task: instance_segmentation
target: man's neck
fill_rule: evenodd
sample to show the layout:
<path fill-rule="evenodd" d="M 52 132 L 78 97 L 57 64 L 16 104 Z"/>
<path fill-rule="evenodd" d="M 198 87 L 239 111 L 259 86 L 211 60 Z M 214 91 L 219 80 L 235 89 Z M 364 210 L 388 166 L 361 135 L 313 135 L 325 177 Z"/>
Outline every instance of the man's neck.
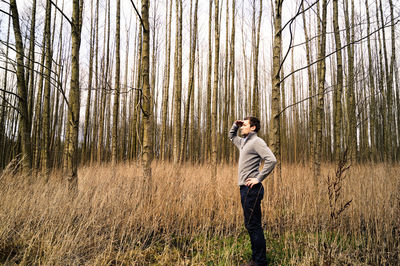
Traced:
<path fill-rule="evenodd" d="M 246 138 L 250 136 L 255 134 L 256 132 L 253 131 L 245 135 L 242 136 L 245 138 Z"/>

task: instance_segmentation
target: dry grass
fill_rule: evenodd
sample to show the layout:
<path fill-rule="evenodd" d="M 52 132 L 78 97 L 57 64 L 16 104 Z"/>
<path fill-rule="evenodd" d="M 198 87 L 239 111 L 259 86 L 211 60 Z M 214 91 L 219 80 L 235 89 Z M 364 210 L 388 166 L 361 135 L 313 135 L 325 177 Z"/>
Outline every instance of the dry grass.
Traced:
<path fill-rule="evenodd" d="M 13 175 L 11 170 L 4 171 L 0 178 L 0 265 L 9 263 L 57 265 L 74 264 L 98 265 L 117 264 L 144 265 L 148 264 L 167 265 L 235 265 L 250 257 L 249 241 L 244 229 L 238 189 L 236 167 L 224 165 L 219 168 L 217 176 L 211 176 L 208 166 L 185 165 L 179 170 L 170 164 L 154 163 L 151 200 L 141 200 L 143 181 L 140 165 L 134 164 L 122 164 L 114 168 L 110 166 L 84 167 L 80 169 L 79 191 L 75 199 L 69 199 L 61 173 L 54 173 L 47 184 L 40 177 Z M 317 196 L 313 189 L 311 172 L 307 167 L 292 165 L 282 167 L 283 183 L 279 191 L 272 193 L 272 178 L 265 182 L 266 194 L 263 203 L 264 219 L 269 261 L 274 264 L 323 264 L 327 257 L 335 259 L 329 263 L 340 264 L 399 264 L 400 240 L 400 166 L 378 164 L 351 167 L 343 184 L 341 195 L 344 201 L 352 199 L 350 207 L 340 214 L 338 226 L 332 231 L 326 179 L 320 181 L 320 192 Z M 325 177 L 334 173 L 333 167 L 327 165 L 323 168 Z"/>

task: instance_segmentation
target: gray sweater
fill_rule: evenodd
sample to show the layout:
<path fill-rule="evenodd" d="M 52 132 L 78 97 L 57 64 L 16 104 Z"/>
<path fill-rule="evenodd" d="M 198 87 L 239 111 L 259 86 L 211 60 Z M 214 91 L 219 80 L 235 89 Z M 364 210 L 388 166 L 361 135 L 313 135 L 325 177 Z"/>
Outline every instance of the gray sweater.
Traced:
<path fill-rule="evenodd" d="M 261 182 L 269 175 L 276 165 L 277 161 L 274 155 L 268 147 L 263 139 L 259 138 L 255 132 L 251 132 L 246 138 L 242 138 L 236 135 L 239 127 L 234 123 L 230 130 L 229 134 L 229 138 L 235 145 L 240 151 L 238 171 L 238 186 L 245 185 L 245 180 L 248 178 L 257 178 Z M 261 172 L 259 171 L 261 160 L 264 160 L 264 164 L 263 168 Z"/>

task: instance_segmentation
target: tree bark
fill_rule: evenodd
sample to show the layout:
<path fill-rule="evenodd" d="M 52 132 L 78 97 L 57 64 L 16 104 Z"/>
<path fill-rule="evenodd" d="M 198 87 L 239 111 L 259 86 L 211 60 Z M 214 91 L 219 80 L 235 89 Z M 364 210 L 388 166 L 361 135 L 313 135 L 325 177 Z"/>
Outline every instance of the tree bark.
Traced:
<path fill-rule="evenodd" d="M 142 164 L 144 176 L 145 185 L 145 189 L 147 192 L 151 192 L 151 180 L 152 176 L 151 167 L 151 163 L 153 159 L 153 139 L 152 132 L 153 134 L 152 123 L 152 99 L 151 90 L 149 82 L 149 61 L 150 47 L 149 8 L 149 0 L 142 0 L 142 7 L 141 12 L 143 23 L 143 46 L 142 69 L 143 91 L 143 125 L 144 129 L 143 138 L 143 147 Z M 149 193 L 145 193 L 146 196 L 152 195 Z"/>
<path fill-rule="evenodd" d="M 41 148 L 42 156 L 42 170 L 46 176 L 50 168 L 50 161 L 49 163 L 50 156 L 49 152 L 50 142 L 50 91 L 51 87 L 50 83 L 52 62 L 52 53 L 50 37 L 51 37 L 50 29 L 51 25 L 51 1 L 47 0 L 46 3 L 45 28 L 44 36 L 45 40 L 46 60 L 45 74 L 44 92 L 43 115 L 43 144 Z"/>
<path fill-rule="evenodd" d="M 343 69 L 342 58 L 340 33 L 338 19 L 338 0 L 333 0 L 333 18 L 334 36 L 336 47 L 337 52 L 336 53 L 336 62 L 337 66 L 336 71 L 336 83 L 333 102 L 334 102 L 334 158 L 337 163 L 340 159 L 341 147 L 341 134 L 342 112 L 342 107 L 341 102 L 343 87 Z"/>
<path fill-rule="evenodd" d="M 19 20 L 19 16 L 17 7 L 16 0 L 10 0 L 10 8 L 12 16 L 15 41 L 17 64 L 17 80 L 18 98 L 19 102 L 18 107 L 20 117 L 19 128 L 19 133 L 21 137 L 22 163 L 22 168 L 23 172 L 27 173 L 31 170 L 32 166 L 31 143 L 30 135 L 31 127 L 31 121 L 28 112 L 28 92 L 26 86 L 24 68 L 24 50 L 20 27 Z"/>
<path fill-rule="evenodd" d="M 89 66 L 88 89 L 86 105 L 85 118 L 83 135 L 82 156 L 82 162 L 85 162 L 87 159 L 88 151 L 90 145 L 89 143 L 88 145 L 89 139 L 89 129 L 90 123 L 91 95 L 92 88 L 93 72 L 93 68 L 94 46 L 94 33 L 93 2 L 91 2 L 91 19 L 90 36 L 89 45 L 90 43 L 89 54 Z"/>
<path fill-rule="evenodd" d="M 321 167 L 323 134 L 322 133 L 323 129 L 324 111 L 324 100 L 325 78 L 326 66 L 325 62 L 326 42 L 326 35 L 327 13 L 327 0 L 322 0 L 322 18 L 318 25 L 319 30 L 318 47 L 318 59 L 320 60 L 317 66 L 318 76 L 318 98 L 317 113 L 316 128 L 317 132 L 316 137 L 316 151 L 314 173 L 314 184 L 318 192 L 318 184 L 321 177 Z"/>
<path fill-rule="evenodd" d="M 212 135 L 211 144 L 211 156 L 214 176 L 215 176 L 217 167 L 217 144 L 218 124 L 219 124 L 217 115 L 218 93 L 219 87 L 218 89 L 219 81 L 219 51 L 220 47 L 219 43 L 220 41 L 219 18 L 219 0 L 214 0 L 215 6 L 215 16 L 214 14 L 215 20 L 215 41 L 214 76 L 212 109 L 212 120 L 211 122 L 212 126 L 210 129 Z"/>
<path fill-rule="evenodd" d="M 281 42 L 281 26 L 282 28 L 281 21 L 282 2 L 278 0 L 275 0 L 274 9 L 274 18 L 273 22 L 274 26 L 273 53 L 273 63 L 272 78 L 272 96 L 270 130 L 269 134 L 270 140 L 270 146 L 271 150 L 274 154 L 277 159 L 277 164 L 275 168 L 274 183 L 274 191 L 277 191 L 279 186 L 281 182 L 281 154 L 280 145 L 281 147 L 280 130 L 281 125 L 280 116 L 280 98 L 281 100 L 280 93 L 281 89 L 280 84 L 280 71 L 279 71 L 281 60 L 281 49 L 282 51 Z"/>
<path fill-rule="evenodd" d="M 116 61 L 115 82 L 114 101 L 113 112 L 113 116 L 112 149 L 112 164 L 115 166 L 118 160 L 118 133 L 119 111 L 120 85 L 120 0 L 117 0 L 116 15 Z"/>
<path fill-rule="evenodd" d="M 348 66 L 347 89 L 346 93 L 347 95 L 347 121 L 348 140 L 349 158 L 352 162 L 356 160 L 357 148 L 356 123 L 357 124 L 355 109 L 354 76 L 354 44 L 352 44 L 354 40 L 354 0 L 351 0 L 352 8 L 352 20 L 350 25 L 348 1 L 344 1 L 345 6 L 344 11 L 345 15 L 346 35 L 347 44 Z"/>
<path fill-rule="evenodd" d="M 77 189 L 78 181 L 78 145 L 79 127 L 80 105 L 79 68 L 79 63 L 81 36 L 82 20 L 83 0 L 73 0 L 72 20 L 71 31 L 72 44 L 71 63 L 71 77 L 69 98 L 68 121 L 69 130 L 67 174 L 68 174 L 68 190 L 74 193 Z"/>
<path fill-rule="evenodd" d="M 190 23 L 193 24 L 193 28 L 190 34 L 191 35 L 190 42 L 190 47 L 189 70 L 189 79 L 188 90 L 187 103 L 185 109 L 184 119 L 184 123 L 183 138 L 181 151 L 180 156 L 181 154 L 180 163 L 184 162 L 186 159 L 186 152 L 188 139 L 189 129 L 189 114 L 194 85 L 194 70 L 196 54 L 197 29 L 197 20 L 198 0 L 196 0 L 195 4 L 193 22 Z M 193 123 L 193 121 L 190 122 Z"/>
<path fill-rule="evenodd" d="M 176 25 L 176 40 L 175 44 L 176 46 L 175 53 L 174 80 L 174 124 L 173 128 L 174 132 L 173 134 L 174 138 L 174 142 L 173 157 L 175 164 L 179 163 L 181 142 L 181 105 L 182 83 L 182 78 L 181 80 L 182 72 L 182 8 L 182 0 L 176 0 L 176 12 L 177 16 Z"/>

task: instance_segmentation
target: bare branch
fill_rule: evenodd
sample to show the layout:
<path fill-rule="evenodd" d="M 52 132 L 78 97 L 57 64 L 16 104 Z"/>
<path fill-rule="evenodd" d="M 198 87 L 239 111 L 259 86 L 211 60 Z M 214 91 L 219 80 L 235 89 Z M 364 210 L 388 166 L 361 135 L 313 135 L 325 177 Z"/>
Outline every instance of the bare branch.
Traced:
<path fill-rule="evenodd" d="M 7 44 L 7 42 L 0 40 L 0 44 L 1 43 L 7 47 L 12 50 L 16 53 L 18 53 L 18 51 L 11 45 Z M 24 54 L 23 55 L 24 59 L 28 60 L 30 63 L 31 61 L 32 63 L 32 59 Z M 52 60 L 52 64 L 56 64 L 54 65 L 59 66 L 61 65 L 59 64 L 53 59 Z M 39 62 L 35 61 L 33 61 L 33 63 L 35 63 L 41 65 Z M 3 50 L 2 53 L 3 54 L 5 58 L 6 56 L 4 52 Z M 43 65 L 46 69 L 47 67 Z M 11 60 L 8 58 L 7 58 L 7 59 Z"/>
<path fill-rule="evenodd" d="M 15 110 L 21 115 L 22 115 L 20 112 L 19 108 L 10 103 L 10 102 L 1 95 L 0 94 L 0 98 L 2 98 L 5 103 L 9 105 L 0 105 L 3 107 L 7 107 L 11 108 Z"/>
<path fill-rule="evenodd" d="M 20 100 L 21 100 L 21 97 L 17 94 L 13 92 L 0 88 L 0 91 L 10 94 L 16 97 Z"/>
<path fill-rule="evenodd" d="M 15 74 L 17 73 L 13 70 L 6 68 L 2 66 L 0 66 L 0 68 L 6 70 L 6 71 L 10 71 L 10 72 Z"/>
<path fill-rule="evenodd" d="M 72 27 L 72 22 L 64 13 L 54 2 L 50 0 L 51 4 L 55 6 L 55 7 L 63 16 L 70 24 Z"/>
<path fill-rule="evenodd" d="M 282 28 L 278 33 L 280 33 L 285 29 L 287 25 L 292 24 L 297 17 L 303 13 L 304 13 L 310 9 L 316 4 L 320 1 L 318 0 L 316 1 L 310 5 L 305 9 L 301 11 L 300 10 L 300 9 L 303 4 L 304 0 L 302 0 L 299 6 L 299 9 L 295 16 L 290 19 Z"/>
<path fill-rule="evenodd" d="M 1 9 L 0 8 L 0 12 L 1 12 L 9 16 L 11 16 L 11 14 Z"/>
<path fill-rule="evenodd" d="M 138 15 L 141 22 L 142 26 L 145 32 L 146 30 L 147 32 L 147 30 L 144 25 L 143 21 L 140 14 L 137 9 L 133 1 L 134 0 L 131 0 L 131 2 L 137 14 Z"/>
<path fill-rule="evenodd" d="M 280 80 L 279 84 L 280 84 L 286 79 L 292 75 L 302 70 L 306 69 L 311 66 L 323 60 L 324 60 L 337 52 L 345 48 L 350 45 L 358 43 L 364 40 L 370 36 L 374 34 L 380 30 L 390 26 L 395 25 L 400 22 L 400 19 L 398 19 L 398 20 L 391 24 L 387 24 L 379 28 L 367 35 L 359 39 L 352 42 L 348 43 L 340 48 L 328 54 L 324 57 L 316 60 L 308 65 L 307 65 L 296 70 L 290 73 Z M 400 16 L 396 17 L 399 18 Z"/>
<path fill-rule="evenodd" d="M 291 49 L 292 41 L 293 43 L 292 25 L 294 21 L 297 16 L 305 11 L 306 10 L 301 11 L 301 6 L 302 8 L 303 2 L 305 0 L 302 0 L 300 4 L 296 15 L 292 18 L 290 20 L 284 27 L 289 23 L 290 39 L 290 44 L 288 49 L 281 63 L 280 64 L 279 68 L 277 73 L 281 73 L 280 72 L 287 57 Z M 281 33 L 283 29 L 281 29 L 280 31 Z"/>

